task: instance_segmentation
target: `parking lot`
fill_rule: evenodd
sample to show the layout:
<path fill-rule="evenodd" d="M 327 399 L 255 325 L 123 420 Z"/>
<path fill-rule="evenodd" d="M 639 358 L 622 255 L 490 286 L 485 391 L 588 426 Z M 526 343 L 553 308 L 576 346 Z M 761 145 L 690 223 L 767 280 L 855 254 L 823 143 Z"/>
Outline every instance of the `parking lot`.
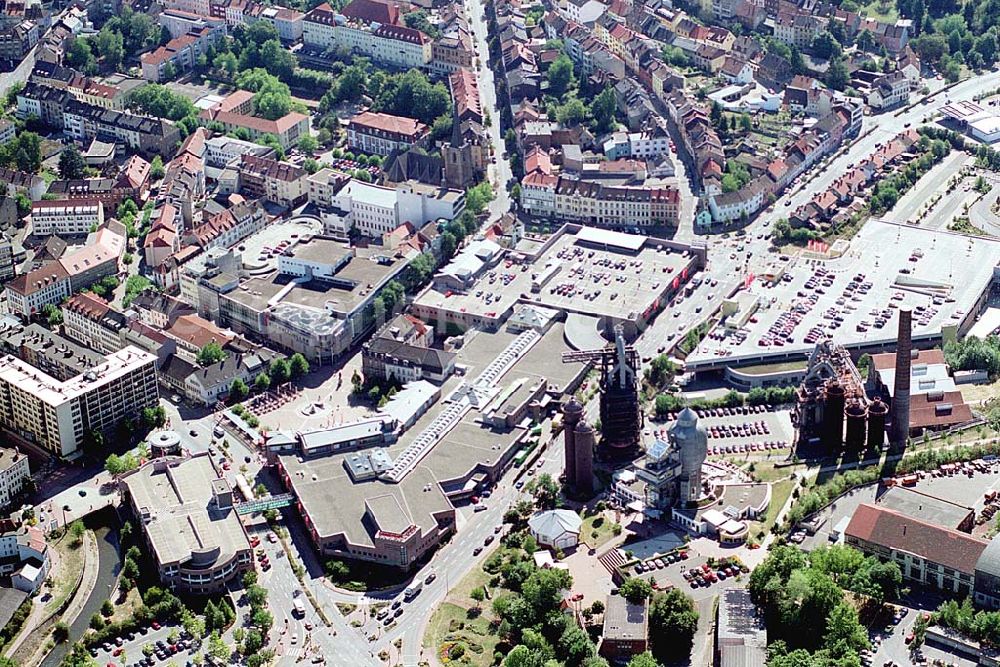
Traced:
<path fill-rule="evenodd" d="M 743 407 L 698 409 L 699 425 L 705 428 L 708 439 L 708 456 L 721 456 L 743 453 L 786 453 L 794 440 L 794 429 L 791 422 L 790 412 L 769 410 L 766 406 L 743 406 Z M 648 435 L 665 438 L 675 414 L 667 424 L 655 424 Z"/>
<path fill-rule="evenodd" d="M 674 587 L 679 588 L 696 600 L 710 597 L 719 593 L 723 589 L 735 585 L 746 573 L 741 571 L 737 560 L 724 565 L 717 563 L 710 567 L 708 558 L 691 549 L 682 549 L 666 555 L 648 559 L 628 569 L 627 575 L 647 580 L 654 584 L 654 588 L 663 589 Z"/>
<path fill-rule="evenodd" d="M 157 622 L 156 626 L 150 626 L 100 646 L 91 647 L 90 654 L 99 665 L 114 665 L 114 667 L 145 667 L 172 662 L 182 664 L 197 652 L 200 642 L 196 642 L 179 626 L 160 626 Z M 147 646 L 152 647 L 153 653 L 147 657 L 142 649 Z M 175 634 L 173 642 L 169 641 L 171 633 Z"/>
<path fill-rule="evenodd" d="M 721 328 L 705 339 L 686 361 L 691 365 L 721 357 L 754 362 L 795 352 L 808 353 L 816 342 L 827 335 L 846 345 L 895 340 L 898 310 L 906 306 L 914 311 L 914 336 L 939 335 L 943 326 L 959 324 L 988 285 L 998 247 L 994 241 L 970 243 L 967 237 L 873 221 L 862 228 L 842 257 L 829 259 L 800 259 L 787 261 L 773 282 L 758 278 L 748 289 L 758 297 L 759 308 L 742 328 L 723 335 Z"/>

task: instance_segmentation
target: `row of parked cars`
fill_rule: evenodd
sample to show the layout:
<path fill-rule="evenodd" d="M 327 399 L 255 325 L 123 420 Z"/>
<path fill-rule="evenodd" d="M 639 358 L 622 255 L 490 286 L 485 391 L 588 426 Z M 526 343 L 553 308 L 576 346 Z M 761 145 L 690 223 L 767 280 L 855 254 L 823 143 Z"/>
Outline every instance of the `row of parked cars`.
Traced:
<path fill-rule="evenodd" d="M 708 437 L 713 438 L 748 437 L 753 436 L 770 435 L 770 426 L 764 419 L 751 422 L 747 422 L 739 424 L 725 424 L 709 426 L 706 430 Z"/>
<path fill-rule="evenodd" d="M 708 453 L 712 455 L 755 452 L 774 451 L 785 449 L 789 446 L 787 441 L 766 441 L 764 442 L 740 444 L 736 445 L 714 446 L 709 448 Z"/>
<path fill-rule="evenodd" d="M 689 559 L 689 553 L 686 551 L 674 551 L 664 556 L 651 559 L 642 562 L 636 565 L 634 570 L 636 574 L 640 574 L 663 568 L 671 564 Z"/>
<path fill-rule="evenodd" d="M 704 563 L 700 568 L 693 568 L 681 574 L 689 584 L 691 588 L 708 587 L 717 582 L 736 576 L 742 572 L 748 572 L 747 566 L 731 565 L 723 566 L 713 569 L 708 563 Z"/>

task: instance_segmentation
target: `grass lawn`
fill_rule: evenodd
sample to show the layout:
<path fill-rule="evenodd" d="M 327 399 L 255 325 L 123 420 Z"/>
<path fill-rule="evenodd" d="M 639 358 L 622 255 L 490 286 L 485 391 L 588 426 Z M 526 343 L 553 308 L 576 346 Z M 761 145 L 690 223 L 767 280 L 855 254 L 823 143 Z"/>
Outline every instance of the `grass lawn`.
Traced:
<path fill-rule="evenodd" d="M 468 613 L 477 605 L 469 596 L 473 589 L 486 586 L 491 578 L 481 567 L 476 567 L 460 581 L 451 588 L 446 599 L 435 611 L 429 623 L 423 641 L 424 647 L 441 653 L 454 642 L 462 642 L 466 648 L 464 659 L 470 664 L 483 667 L 493 664 L 493 651 L 499 640 L 497 636 L 490 633 L 489 624 L 493 618 L 490 599 L 484 600 L 479 612 Z M 490 591 L 495 595 L 497 591 Z"/>
<path fill-rule="evenodd" d="M 769 530 L 774 523 L 778 513 L 785 504 L 790 496 L 794 487 L 794 481 L 790 480 L 784 480 L 772 483 L 772 497 L 765 517 L 764 526 L 765 530 Z"/>
<path fill-rule="evenodd" d="M 959 389 L 966 403 L 977 403 L 981 401 L 990 399 L 1000 395 L 1000 378 L 990 383 L 960 385 Z"/>
<path fill-rule="evenodd" d="M 588 547 L 596 549 L 615 536 L 615 527 L 621 527 L 605 516 L 605 513 L 599 513 L 592 516 L 585 518 L 581 530 L 581 537 Z"/>
<path fill-rule="evenodd" d="M 128 593 L 124 603 L 115 603 L 114 612 L 110 621 L 117 622 L 130 618 L 138 607 L 142 605 L 141 594 L 137 588 L 133 588 Z"/>
<path fill-rule="evenodd" d="M 489 604 L 484 602 L 483 609 L 484 614 L 470 619 L 467 608 L 445 601 L 435 612 L 431 619 L 424 640 L 425 646 L 441 653 L 447 650 L 451 646 L 458 643 L 464 645 L 465 651 L 462 660 L 477 667 L 486 667 L 493 664 L 493 654 L 499 638 L 489 632 L 489 620 L 485 618 Z"/>
<path fill-rule="evenodd" d="M 45 615 L 55 612 L 75 592 L 84 563 L 84 552 L 82 544 L 74 544 L 74 539 L 68 532 L 52 545 L 59 553 L 60 559 L 59 572 L 53 579 L 52 597 L 46 605 Z"/>
<path fill-rule="evenodd" d="M 874 19 L 892 24 L 899 18 L 898 12 L 894 2 L 890 0 L 872 0 L 861 6 L 860 14 Z"/>

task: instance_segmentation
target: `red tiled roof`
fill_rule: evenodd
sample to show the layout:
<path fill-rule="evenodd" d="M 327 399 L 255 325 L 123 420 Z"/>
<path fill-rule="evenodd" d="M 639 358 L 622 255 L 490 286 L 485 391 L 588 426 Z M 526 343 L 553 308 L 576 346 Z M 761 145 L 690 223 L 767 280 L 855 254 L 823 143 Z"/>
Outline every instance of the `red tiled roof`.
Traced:
<path fill-rule="evenodd" d="M 87 292 L 83 292 L 73 296 L 63 305 L 63 309 L 78 313 L 92 320 L 98 320 L 104 316 L 110 309 L 109 304 L 93 293 Z"/>
<path fill-rule="evenodd" d="M 427 132 L 427 126 L 412 118 L 388 114 L 365 111 L 354 116 L 350 121 L 350 125 L 359 128 L 368 128 L 397 134 L 409 137 L 419 137 Z"/>
<path fill-rule="evenodd" d="M 934 525 L 886 508 L 862 503 L 855 511 L 845 532 L 846 536 L 855 538 L 878 545 L 914 554 L 933 562 L 970 575 L 974 572 L 977 561 L 988 542 L 959 531 Z"/>
<path fill-rule="evenodd" d="M 345 17 L 369 23 L 377 22 L 381 24 L 396 25 L 400 23 L 400 12 L 398 6 L 393 3 L 377 0 L 353 0 L 340 11 Z M 330 6 L 325 4 L 320 6 L 328 10 Z"/>
<path fill-rule="evenodd" d="M 942 350 L 938 348 L 932 349 L 916 350 L 916 355 L 911 357 L 911 364 L 942 364 L 946 363 L 944 355 Z M 876 370 L 886 370 L 894 367 L 896 356 L 895 352 L 875 354 L 871 355 L 871 360 Z"/>
<path fill-rule="evenodd" d="M 226 332 L 209 321 L 194 314 L 178 316 L 174 322 L 165 332 L 172 337 L 186 342 L 200 349 L 210 342 L 215 342 L 225 346 L 234 338 Z"/>
<path fill-rule="evenodd" d="M 970 407 L 965 403 L 961 392 L 957 391 L 949 392 L 930 392 L 915 395 L 911 397 L 910 417 L 910 429 L 941 428 L 971 421 L 975 418 Z"/>

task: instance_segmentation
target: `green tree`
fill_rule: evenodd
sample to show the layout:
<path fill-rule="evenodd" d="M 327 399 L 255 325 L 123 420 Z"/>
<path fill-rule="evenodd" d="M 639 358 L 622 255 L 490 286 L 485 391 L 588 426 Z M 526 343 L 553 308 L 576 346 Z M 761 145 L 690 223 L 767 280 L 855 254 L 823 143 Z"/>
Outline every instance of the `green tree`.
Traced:
<path fill-rule="evenodd" d="M 617 106 L 613 88 L 607 85 L 594 99 L 590 107 L 590 113 L 593 120 L 595 132 L 599 134 L 609 131 L 613 128 Z"/>
<path fill-rule="evenodd" d="M 483 587 L 479 586 L 472 589 L 469 594 L 471 599 L 476 602 L 476 606 L 477 610 L 480 607 L 486 596 Z"/>
<path fill-rule="evenodd" d="M 850 75 L 844 62 L 842 57 L 838 56 L 831 59 L 826 75 L 826 84 L 834 90 L 843 91 L 850 82 Z"/>
<path fill-rule="evenodd" d="M 270 386 L 270 378 L 266 373 L 262 372 L 256 376 L 254 383 L 256 389 L 261 392 L 266 391 Z"/>
<path fill-rule="evenodd" d="M 567 627 L 559 638 L 557 645 L 559 655 L 567 665 L 578 665 L 595 654 L 594 645 L 587 633 L 577 625 L 572 624 Z"/>
<path fill-rule="evenodd" d="M 54 329 L 63 323 L 63 316 L 61 310 L 53 304 L 45 304 L 42 308 L 41 314 L 45 319 L 49 327 Z"/>
<path fill-rule="evenodd" d="M 546 76 L 549 86 L 549 93 L 557 98 L 561 98 L 569 89 L 575 85 L 575 78 L 573 68 L 573 63 L 569 56 L 564 53 L 559 55 L 556 59 L 550 66 Z"/>
<path fill-rule="evenodd" d="M 489 203 L 494 199 L 494 195 L 491 185 L 486 180 L 466 190 L 466 210 L 470 212 L 473 216 L 477 216 L 484 211 Z"/>
<path fill-rule="evenodd" d="M 285 359 L 273 359 L 269 368 L 269 375 L 273 384 L 280 385 L 289 380 L 291 376 L 291 370 L 289 361 Z"/>
<path fill-rule="evenodd" d="M 290 375 L 291 378 L 298 378 L 309 373 L 310 367 L 308 360 L 300 353 L 294 353 L 290 358 L 288 362 Z"/>
<path fill-rule="evenodd" d="M 632 604 L 638 604 L 651 597 L 653 592 L 653 588 L 649 581 L 641 578 L 629 577 L 621 585 L 618 592 Z"/>
<path fill-rule="evenodd" d="M 679 589 L 673 588 L 666 592 L 657 593 L 650 604 L 648 613 L 649 633 L 651 640 L 651 651 L 654 657 L 662 663 L 687 658 L 690 654 L 694 634 L 697 628 L 698 618 L 692 599 Z"/>
<path fill-rule="evenodd" d="M 376 95 L 374 110 L 418 119 L 429 126 L 440 116 L 449 112 L 450 106 L 450 96 L 446 87 L 440 83 L 432 84 L 424 74 L 417 70 L 409 70 L 407 73 L 390 75 Z M 369 82 L 370 87 L 375 78 L 374 75 Z"/>
<path fill-rule="evenodd" d="M 60 178 L 67 180 L 80 179 L 86 175 L 87 167 L 86 163 L 82 155 L 74 144 L 68 144 L 60 153 L 58 167 Z"/>
<path fill-rule="evenodd" d="M 159 155 L 155 155 L 151 163 L 150 172 L 150 178 L 155 181 L 160 180 L 165 176 L 165 169 L 162 157 Z"/>
<path fill-rule="evenodd" d="M 60 621 L 55 624 L 53 632 L 53 637 L 57 643 L 62 643 L 68 640 L 69 636 L 69 626 L 64 621 Z"/>
<path fill-rule="evenodd" d="M 555 507 L 559 494 L 559 486 L 549 473 L 543 473 L 529 484 L 529 490 L 534 497 L 536 505 L 542 509 L 551 509 Z"/>
<path fill-rule="evenodd" d="M 79 544 L 81 542 L 86 530 L 86 528 L 82 521 L 76 520 L 69 525 L 69 532 L 75 543 Z"/>
<path fill-rule="evenodd" d="M 827 29 L 816 36 L 813 40 L 811 46 L 813 52 L 818 58 L 827 59 L 838 57 L 842 54 L 842 49 L 841 45 Z"/>
<path fill-rule="evenodd" d="M 318 148 L 318 142 L 315 137 L 309 135 L 305 135 L 298 141 L 298 148 L 305 153 L 310 154 L 314 153 Z"/>
<path fill-rule="evenodd" d="M 235 378 L 230 385 L 228 397 L 231 402 L 238 402 L 244 400 L 249 394 L 249 389 L 245 382 L 239 378 Z"/>
<path fill-rule="evenodd" d="M 97 72 L 96 60 L 93 54 L 88 40 L 81 37 L 72 37 L 67 40 L 64 55 L 64 62 L 68 66 L 88 74 L 93 74 Z"/>
<path fill-rule="evenodd" d="M 649 651 L 634 656 L 628 663 L 627 667 L 660 667 L 659 663 L 656 660 Z"/>
<path fill-rule="evenodd" d="M 556 111 L 556 118 L 561 125 L 568 126 L 574 126 L 585 122 L 587 117 L 587 108 L 581 100 L 575 96 L 569 96 L 565 103 L 559 106 Z"/>
<path fill-rule="evenodd" d="M 204 367 L 215 364 L 226 359 L 228 355 L 217 341 L 210 341 L 204 345 L 198 353 L 196 359 L 199 364 Z"/>

